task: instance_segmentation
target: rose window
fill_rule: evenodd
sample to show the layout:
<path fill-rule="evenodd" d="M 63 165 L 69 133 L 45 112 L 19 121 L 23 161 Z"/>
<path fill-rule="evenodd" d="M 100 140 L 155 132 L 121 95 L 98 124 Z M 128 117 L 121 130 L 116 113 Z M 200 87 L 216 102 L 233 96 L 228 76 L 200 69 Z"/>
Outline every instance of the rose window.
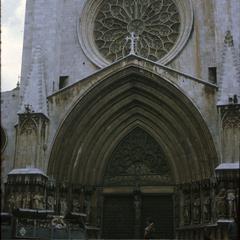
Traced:
<path fill-rule="evenodd" d="M 113 62 L 129 54 L 130 52 L 130 42 L 125 39 L 130 36 L 133 31 L 137 37 L 135 50 L 136 54 L 154 61 L 158 61 L 170 51 L 176 43 L 179 36 L 180 28 L 180 16 L 174 0 L 104 0 L 100 5 L 94 23 L 94 40 L 98 50 L 108 61 Z"/>

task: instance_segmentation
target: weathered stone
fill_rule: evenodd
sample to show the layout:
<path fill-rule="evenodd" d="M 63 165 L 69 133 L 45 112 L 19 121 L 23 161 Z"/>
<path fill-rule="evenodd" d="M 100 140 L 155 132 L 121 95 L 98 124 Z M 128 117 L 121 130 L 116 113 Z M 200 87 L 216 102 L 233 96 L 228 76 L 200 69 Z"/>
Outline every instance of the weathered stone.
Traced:
<path fill-rule="evenodd" d="M 1 94 L 1 135 L 4 141 L 1 148 L 2 168 L 3 209 L 10 212 L 17 208 L 31 208 L 25 212 L 52 211 L 57 215 L 74 217 L 67 227 L 78 234 L 79 226 L 75 221 L 83 217 L 89 225 L 85 229 L 96 237 L 104 230 L 105 237 L 120 237 L 121 231 L 127 229 L 122 236 L 140 238 L 149 214 L 156 217 L 156 238 L 173 238 L 175 230 L 180 239 L 202 239 L 204 234 L 216 239 L 226 235 L 226 225 L 236 214 L 238 202 L 237 186 L 240 154 L 239 150 L 240 46 L 240 2 L 233 0 L 203 1 L 177 0 L 108 0 L 33 0 L 26 3 L 26 11 L 21 84 L 11 91 Z M 106 227 L 106 223 L 116 222 L 103 206 L 110 206 L 122 225 L 131 223 L 132 228 L 114 226 Z M 18 234 L 26 235 L 27 227 L 19 225 Z M 34 226 L 44 226 L 49 229 L 49 223 L 39 221 Z M 56 236 L 66 230 L 54 228 Z M 124 206 L 128 211 L 119 210 L 119 206 Z M 158 206 L 159 200 L 164 206 Z M 112 229 L 111 235 L 106 229 Z"/>

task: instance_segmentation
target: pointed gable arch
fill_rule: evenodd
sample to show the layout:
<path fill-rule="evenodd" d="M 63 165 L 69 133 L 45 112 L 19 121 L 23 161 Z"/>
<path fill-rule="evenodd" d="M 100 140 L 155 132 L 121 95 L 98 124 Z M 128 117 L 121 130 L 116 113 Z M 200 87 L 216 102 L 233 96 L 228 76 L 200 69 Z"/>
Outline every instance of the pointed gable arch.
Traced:
<path fill-rule="evenodd" d="M 175 85 L 165 78 L 134 66 L 130 66 L 115 73 L 97 82 L 82 96 L 75 102 L 70 112 L 63 122 L 56 136 L 52 149 L 49 162 L 49 174 L 55 176 L 56 180 L 64 178 L 69 181 L 84 184 L 102 184 L 104 172 L 109 155 L 113 150 L 119 140 L 122 133 L 127 131 L 130 126 L 135 126 L 139 123 L 144 125 L 153 132 L 156 138 L 166 154 L 174 173 L 175 182 L 185 182 L 192 181 L 209 177 L 213 173 L 217 160 L 217 156 L 212 137 L 204 120 L 197 108 L 189 98 Z"/>

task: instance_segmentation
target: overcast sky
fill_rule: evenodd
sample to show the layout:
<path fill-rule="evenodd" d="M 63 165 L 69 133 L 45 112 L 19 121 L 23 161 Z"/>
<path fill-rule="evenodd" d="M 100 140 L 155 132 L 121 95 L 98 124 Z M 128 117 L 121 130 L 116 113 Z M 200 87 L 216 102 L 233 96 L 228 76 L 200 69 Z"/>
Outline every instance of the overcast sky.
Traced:
<path fill-rule="evenodd" d="M 11 90 L 16 87 L 17 82 L 19 78 L 21 70 L 21 62 L 23 39 L 24 18 L 25 12 L 25 6 L 26 0 L 1 0 L 1 14 L 2 18 L 1 27 L 2 36 L 1 57 L 2 62 L 1 69 L 1 90 L 4 91 Z"/>

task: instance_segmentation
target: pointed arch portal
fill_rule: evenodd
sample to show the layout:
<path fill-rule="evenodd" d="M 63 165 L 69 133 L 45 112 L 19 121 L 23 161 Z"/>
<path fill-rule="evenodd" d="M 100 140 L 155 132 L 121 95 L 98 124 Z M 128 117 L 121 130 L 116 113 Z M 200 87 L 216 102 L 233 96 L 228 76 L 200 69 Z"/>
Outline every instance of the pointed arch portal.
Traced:
<path fill-rule="evenodd" d="M 144 228 L 145 220 L 148 214 L 155 215 L 155 220 L 160 227 L 165 225 L 164 232 L 157 228 L 157 237 L 174 238 L 173 188 L 174 184 L 186 183 L 208 178 L 213 174 L 217 161 L 217 156 L 211 135 L 204 120 L 198 110 L 188 97 L 174 84 L 160 76 L 136 67 L 130 66 L 104 79 L 101 79 L 75 103 L 60 127 L 54 141 L 49 161 L 48 174 L 54 177 L 58 182 L 67 181 L 76 185 L 97 186 L 101 188 L 104 199 L 102 217 L 102 238 L 140 238 Z M 158 190 L 156 196 L 156 190 L 158 186 L 165 188 L 164 193 Z M 118 214 L 118 222 L 114 223 L 116 214 Z M 171 187 L 171 191 L 166 191 L 166 186 Z M 143 195 L 139 196 L 136 192 L 140 190 Z M 125 187 L 130 187 L 131 191 L 127 191 Z M 129 226 L 134 226 L 130 230 Z"/>
<path fill-rule="evenodd" d="M 48 173 L 56 178 L 56 180 L 65 180 L 76 183 L 83 184 L 91 184 L 102 185 L 109 160 L 112 153 L 123 137 L 137 127 L 141 128 L 159 144 L 171 169 L 172 174 L 175 183 L 189 182 L 207 178 L 213 173 L 217 160 L 217 156 L 214 144 L 210 133 L 204 120 L 198 110 L 188 97 L 177 87 L 167 80 L 159 76 L 135 67 L 129 67 L 105 79 L 99 80 L 85 95 L 80 97 L 71 110 L 59 129 L 53 145 L 49 161 Z"/>

